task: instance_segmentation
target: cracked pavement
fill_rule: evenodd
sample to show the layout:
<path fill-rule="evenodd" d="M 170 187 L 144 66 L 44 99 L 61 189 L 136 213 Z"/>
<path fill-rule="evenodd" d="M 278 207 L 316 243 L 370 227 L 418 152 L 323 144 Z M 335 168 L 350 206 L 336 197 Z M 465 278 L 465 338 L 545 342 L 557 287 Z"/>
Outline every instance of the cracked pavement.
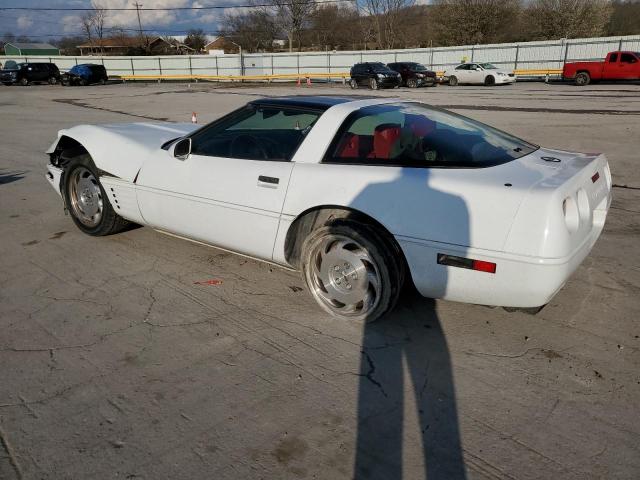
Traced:
<path fill-rule="evenodd" d="M 300 274 L 138 227 L 111 237 L 93 238 L 81 234 L 62 210 L 62 203 L 44 178 L 45 154 L 58 129 L 81 123 L 137 122 L 157 118 L 188 122 L 194 110 L 201 122 L 209 121 L 259 95 L 354 93 L 340 87 L 232 86 L 199 83 L 68 88 L 50 86 L 0 87 L 1 142 L 0 149 L 0 479 L 168 478 L 359 479 L 423 478 L 436 479 L 636 479 L 640 474 L 640 175 L 636 165 L 640 122 L 640 86 L 602 85 L 580 88 L 524 82 L 507 88 L 458 87 L 373 93 L 415 98 L 438 105 L 454 105 L 454 110 L 550 147 L 607 152 L 617 188 L 605 231 L 588 258 L 556 298 L 538 315 L 419 298 L 407 291 L 393 316 L 370 326 L 347 324 L 326 316 L 310 298 Z"/>

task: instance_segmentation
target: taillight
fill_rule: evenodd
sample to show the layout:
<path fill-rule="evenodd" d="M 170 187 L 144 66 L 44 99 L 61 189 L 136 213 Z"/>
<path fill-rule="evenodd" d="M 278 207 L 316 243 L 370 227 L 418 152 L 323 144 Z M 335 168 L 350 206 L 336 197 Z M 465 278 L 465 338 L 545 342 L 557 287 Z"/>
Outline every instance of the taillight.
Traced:
<path fill-rule="evenodd" d="M 580 218 L 578 208 L 576 201 L 573 197 L 567 197 L 563 202 L 562 206 L 565 223 L 570 233 L 572 233 L 578 230 L 580 223 Z"/>
<path fill-rule="evenodd" d="M 437 263 L 443 265 L 474 270 L 489 273 L 495 274 L 497 267 L 495 263 L 456 256 L 439 253 L 437 256 Z"/>

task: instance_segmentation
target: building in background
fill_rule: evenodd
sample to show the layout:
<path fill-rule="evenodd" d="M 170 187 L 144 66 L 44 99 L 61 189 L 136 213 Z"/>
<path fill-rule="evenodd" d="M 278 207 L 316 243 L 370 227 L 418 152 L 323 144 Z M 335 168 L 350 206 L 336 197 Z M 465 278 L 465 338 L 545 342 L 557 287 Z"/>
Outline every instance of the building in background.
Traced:
<path fill-rule="evenodd" d="M 31 43 L 9 42 L 4 45 L 5 55 L 9 56 L 11 55 L 18 56 L 27 55 L 31 56 L 32 55 L 55 56 L 60 55 L 60 50 L 55 46 L 45 43 Z"/>

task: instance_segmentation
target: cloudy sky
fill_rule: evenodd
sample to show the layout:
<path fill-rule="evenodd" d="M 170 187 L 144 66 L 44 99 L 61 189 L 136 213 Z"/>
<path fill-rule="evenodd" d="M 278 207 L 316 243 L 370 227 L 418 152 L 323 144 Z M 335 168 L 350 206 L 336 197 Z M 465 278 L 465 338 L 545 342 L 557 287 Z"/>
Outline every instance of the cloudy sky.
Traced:
<path fill-rule="evenodd" d="M 0 38 L 9 32 L 17 36 L 26 35 L 44 41 L 50 36 L 55 37 L 63 35 L 81 35 L 79 18 L 84 12 L 62 11 L 36 11 L 0 10 Z M 201 28 L 207 32 L 215 32 L 219 27 L 220 20 L 226 10 L 196 10 L 194 11 L 141 11 L 141 18 L 144 29 L 158 30 L 163 34 L 178 36 L 183 31 L 193 28 Z M 65 8 L 91 6 L 91 0 L 0 0 L 0 8 L 12 7 L 56 7 Z M 137 0 L 145 7 L 188 7 L 193 6 L 247 4 L 249 0 Z M 138 25 L 136 11 L 109 11 L 105 27 L 120 26 L 126 28 L 136 29 Z M 99 0 L 100 5 L 109 8 L 132 8 L 135 0 Z"/>

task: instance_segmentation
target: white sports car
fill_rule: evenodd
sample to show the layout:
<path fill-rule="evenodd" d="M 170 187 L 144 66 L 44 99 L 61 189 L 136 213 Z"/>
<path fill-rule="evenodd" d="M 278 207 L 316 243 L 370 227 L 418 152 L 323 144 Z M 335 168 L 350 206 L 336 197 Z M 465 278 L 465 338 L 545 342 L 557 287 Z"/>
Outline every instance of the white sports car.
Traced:
<path fill-rule="evenodd" d="M 444 74 L 444 78 L 448 80 L 450 86 L 455 86 L 462 84 L 474 84 L 490 86 L 502 84 L 510 84 L 515 83 L 517 78 L 513 71 L 502 70 L 490 63 L 464 63 L 452 69 L 448 69 Z"/>
<path fill-rule="evenodd" d="M 404 282 L 410 280 L 423 296 L 480 304 L 524 308 L 542 307 L 553 297 L 590 251 L 602 231 L 611 199 L 611 176 L 605 155 L 546 150 L 460 115 L 412 101 L 384 98 L 299 97 L 258 99 L 205 126 L 169 123 L 144 123 L 78 126 L 62 131 L 47 153 L 50 157 L 47 176 L 79 228 L 90 236 L 116 233 L 130 222 L 302 271 L 312 295 L 327 312 L 344 318 L 374 320 L 393 308 Z"/>

